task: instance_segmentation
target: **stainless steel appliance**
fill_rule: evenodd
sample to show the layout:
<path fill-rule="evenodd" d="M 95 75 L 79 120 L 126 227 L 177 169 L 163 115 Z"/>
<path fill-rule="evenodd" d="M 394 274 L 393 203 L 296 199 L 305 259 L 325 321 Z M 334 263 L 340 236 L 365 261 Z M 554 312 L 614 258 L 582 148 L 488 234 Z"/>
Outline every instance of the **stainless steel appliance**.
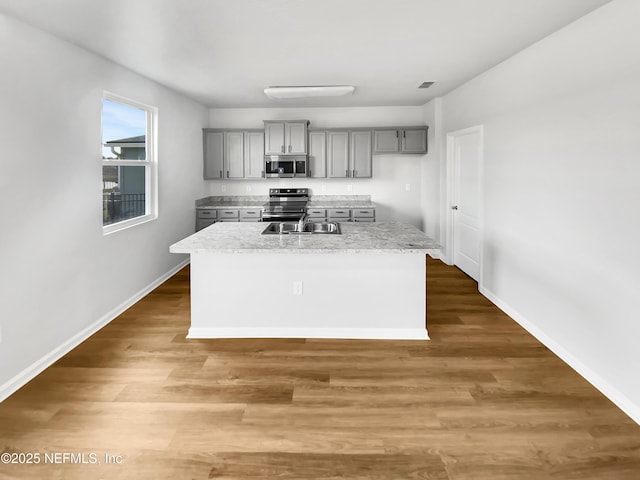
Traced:
<path fill-rule="evenodd" d="M 308 157 L 305 155 L 267 155 L 264 157 L 265 163 L 265 177 L 272 177 L 289 178 L 298 177 L 308 177 Z"/>
<path fill-rule="evenodd" d="M 299 221 L 303 215 L 307 213 L 307 203 L 309 199 L 309 190 L 306 188 L 273 188 L 269 190 L 269 201 L 263 205 L 262 221 Z"/>

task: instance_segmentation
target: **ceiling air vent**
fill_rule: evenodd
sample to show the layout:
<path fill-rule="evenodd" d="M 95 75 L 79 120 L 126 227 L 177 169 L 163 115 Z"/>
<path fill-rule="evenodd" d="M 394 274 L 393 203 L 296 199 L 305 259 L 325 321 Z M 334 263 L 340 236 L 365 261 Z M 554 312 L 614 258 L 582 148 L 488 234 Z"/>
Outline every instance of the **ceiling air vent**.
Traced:
<path fill-rule="evenodd" d="M 417 88 L 428 88 L 434 84 L 434 82 L 424 82 Z"/>

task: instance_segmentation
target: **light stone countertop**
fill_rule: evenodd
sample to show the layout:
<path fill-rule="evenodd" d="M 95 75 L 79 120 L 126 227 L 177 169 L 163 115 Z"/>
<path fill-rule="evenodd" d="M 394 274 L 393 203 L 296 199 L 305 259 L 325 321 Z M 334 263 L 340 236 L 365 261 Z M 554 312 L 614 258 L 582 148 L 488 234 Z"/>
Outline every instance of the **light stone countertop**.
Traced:
<path fill-rule="evenodd" d="M 211 196 L 196 200 L 196 209 L 219 207 L 225 208 L 261 208 L 268 201 L 268 197 L 264 196 Z"/>
<path fill-rule="evenodd" d="M 334 208 L 354 209 L 363 208 L 375 208 L 376 206 L 370 199 L 370 195 L 312 195 L 307 205 L 307 208 L 323 208 L 327 209 Z M 268 196 L 211 196 L 196 200 L 196 209 L 211 208 L 261 208 L 268 200 Z"/>
<path fill-rule="evenodd" d="M 289 254 L 357 254 L 361 253 L 372 254 L 410 254 L 419 253 L 437 255 L 441 248 L 439 244 L 412 225 L 404 223 L 364 223 L 340 222 L 342 234 L 314 234 L 260 235 L 267 226 L 268 222 L 220 222 L 212 225 L 170 246 L 170 253 L 210 253 L 217 254 L 266 253 Z"/>

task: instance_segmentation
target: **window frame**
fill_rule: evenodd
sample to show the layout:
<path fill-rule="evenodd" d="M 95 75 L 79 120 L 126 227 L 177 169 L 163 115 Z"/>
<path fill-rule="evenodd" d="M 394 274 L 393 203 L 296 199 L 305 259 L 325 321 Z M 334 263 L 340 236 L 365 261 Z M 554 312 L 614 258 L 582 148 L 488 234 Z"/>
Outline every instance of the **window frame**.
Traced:
<path fill-rule="evenodd" d="M 101 126 L 100 141 L 101 177 L 104 166 L 145 166 L 145 214 L 108 225 L 102 225 L 103 235 L 114 233 L 138 225 L 152 221 L 158 218 L 157 134 L 157 123 L 158 111 L 157 107 L 145 104 L 104 90 L 101 100 L 100 116 Z M 138 160 L 106 159 L 102 158 L 103 126 L 102 127 L 104 99 L 142 110 L 146 113 L 145 150 L 145 160 Z M 101 198 L 103 193 L 101 188 Z"/>

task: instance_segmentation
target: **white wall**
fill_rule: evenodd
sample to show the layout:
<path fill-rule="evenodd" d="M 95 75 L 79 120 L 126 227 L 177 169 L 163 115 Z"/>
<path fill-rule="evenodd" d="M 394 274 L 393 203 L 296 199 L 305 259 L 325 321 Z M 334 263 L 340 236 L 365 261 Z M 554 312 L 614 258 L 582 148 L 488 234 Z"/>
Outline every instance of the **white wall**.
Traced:
<path fill-rule="evenodd" d="M 485 125 L 484 205 L 485 209 L 482 290 L 575 367 L 640 422 L 640 322 L 638 318 L 638 295 L 640 291 L 640 159 L 640 146 L 640 2 L 633 0 L 615 0 L 541 41 L 443 97 L 444 133 L 479 124 Z"/>
<path fill-rule="evenodd" d="M 424 155 L 374 155 L 373 160 L 373 179 L 272 179 L 252 181 L 209 181 L 210 195 L 268 195 L 268 188 L 281 187 L 309 187 L 315 195 L 370 195 L 378 207 L 376 213 L 378 220 L 383 221 L 395 220 L 409 222 L 422 229 L 422 213 L 421 209 L 422 193 L 421 169 Z M 263 128 L 263 120 L 278 119 L 305 119 L 310 121 L 310 128 L 328 128 L 425 125 L 424 107 L 360 107 L 356 108 L 280 108 L 258 109 L 210 109 L 210 128 Z M 410 191 L 406 190 L 406 184 L 410 184 Z"/>
<path fill-rule="evenodd" d="M 95 323 L 106 320 L 122 304 L 183 261 L 187 257 L 169 254 L 169 245 L 194 231 L 194 200 L 206 194 L 202 173 L 202 129 L 207 123 L 207 109 L 123 68 L 6 16 L 0 14 L 0 101 L 0 184 L 2 229 L 0 235 L 0 326 L 2 330 L 0 349 L 0 398 L 18 381 L 13 378 Z M 101 98 L 105 90 L 158 107 L 159 219 L 105 237 L 102 232 L 101 181 Z"/>
<path fill-rule="evenodd" d="M 441 221 L 440 209 L 441 201 L 440 197 L 444 192 L 440 185 L 444 183 L 442 177 L 444 170 L 440 168 L 442 149 L 441 141 L 442 135 L 442 98 L 436 98 L 424 105 L 424 121 L 430 128 L 428 134 L 428 153 L 424 158 L 422 164 L 421 206 L 423 231 L 436 241 L 440 241 Z"/>

